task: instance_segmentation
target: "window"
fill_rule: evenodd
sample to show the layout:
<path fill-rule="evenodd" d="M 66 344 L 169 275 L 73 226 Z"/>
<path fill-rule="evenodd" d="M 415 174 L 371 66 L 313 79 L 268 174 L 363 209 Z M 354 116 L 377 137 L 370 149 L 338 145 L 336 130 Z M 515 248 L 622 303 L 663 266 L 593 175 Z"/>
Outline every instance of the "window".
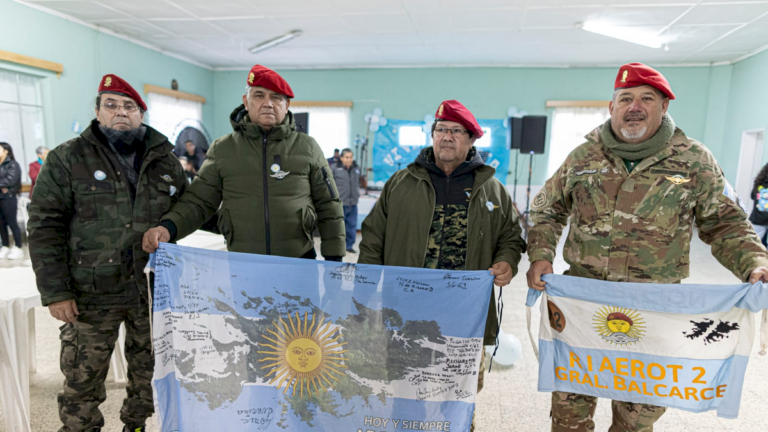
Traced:
<path fill-rule="evenodd" d="M 43 101 L 40 78 L 11 71 L 0 70 L 0 141 L 7 142 L 13 149 L 15 157 L 21 167 L 23 184 L 32 182 L 28 175 L 28 165 L 37 160 L 36 148 L 46 145 L 46 131 L 44 119 Z"/>
<path fill-rule="evenodd" d="M 202 103 L 196 101 L 150 92 L 148 96 L 149 122 L 150 126 L 157 130 L 170 139 L 173 135 L 177 127 L 185 120 L 195 120 L 202 123 Z"/>
<path fill-rule="evenodd" d="M 490 148 L 492 144 L 492 128 L 488 127 L 482 127 L 483 135 L 480 139 L 476 140 L 474 145 L 478 148 Z"/>
<path fill-rule="evenodd" d="M 551 177 L 559 168 L 568 156 L 576 147 L 585 142 L 584 136 L 605 122 L 611 116 L 607 107 L 594 108 L 590 107 L 565 107 L 555 109 L 550 144 L 547 176 Z"/>
<path fill-rule="evenodd" d="M 398 133 L 398 142 L 400 146 L 414 146 L 421 147 L 427 145 L 427 135 L 424 131 L 422 126 L 400 126 Z"/>
<path fill-rule="evenodd" d="M 350 147 L 351 143 L 350 136 L 350 107 L 322 106 L 291 106 L 290 111 L 294 113 L 308 113 L 308 134 L 317 141 L 323 152 L 327 158 L 332 157 L 334 149 L 340 149 Z"/>

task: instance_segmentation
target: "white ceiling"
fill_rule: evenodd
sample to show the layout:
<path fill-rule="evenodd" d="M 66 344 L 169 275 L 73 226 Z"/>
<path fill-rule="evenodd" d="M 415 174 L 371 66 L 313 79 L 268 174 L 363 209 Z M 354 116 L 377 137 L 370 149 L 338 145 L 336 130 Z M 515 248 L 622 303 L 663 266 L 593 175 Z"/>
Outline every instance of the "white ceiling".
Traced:
<path fill-rule="evenodd" d="M 276 68 L 385 67 L 397 66 L 575 66 L 614 65 L 635 61 L 658 65 L 685 65 L 735 61 L 768 47 L 768 1 L 700 0 L 254 0 L 15 0 L 40 9 L 74 18 L 88 25 L 112 31 L 173 55 L 216 69 L 245 68 L 257 63 Z M 668 42 L 669 50 L 649 48 L 589 33 L 574 26 L 588 20 L 639 28 L 657 33 Z M 247 48 L 295 29 L 303 30 L 304 34 L 298 38 L 260 53 L 250 54 Z"/>

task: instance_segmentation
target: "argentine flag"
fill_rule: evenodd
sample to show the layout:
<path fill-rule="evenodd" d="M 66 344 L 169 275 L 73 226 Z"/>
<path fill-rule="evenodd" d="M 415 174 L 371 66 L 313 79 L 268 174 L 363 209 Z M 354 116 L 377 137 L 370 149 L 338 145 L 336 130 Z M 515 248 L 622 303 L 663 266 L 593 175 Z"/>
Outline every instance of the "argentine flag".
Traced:
<path fill-rule="evenodd" d="M 538 390 L 544 392 L 563 391 L 635 403 L 643 403 L 676 408 L 693 412 L 716 410 L 719 417 L 737 418 L 744 377 L 754 338 L 755 328 L 753 312 L 768 308 L 768 288 L 764 284 L 712 285 L 618 283 L 550 274 L 543 277 L 546 284 L 545 292 L 529 289 L 527 301 L 530 332 L 530 309 L 540 297 L 541 318 L 538 349 L 539 359 Z"/>
<path fill-rule="evenodd" d="M 154 271 L 153 336 L 155 362 L 153 387 L 161 432 L 228 431 L 387 431 L 391 430 L 468 431 L 473 415 L 487 311 L 494 277 L 487 271 L 450 271 L 352 264 L 204 250 L 163 243 L 149 262 Z"/>

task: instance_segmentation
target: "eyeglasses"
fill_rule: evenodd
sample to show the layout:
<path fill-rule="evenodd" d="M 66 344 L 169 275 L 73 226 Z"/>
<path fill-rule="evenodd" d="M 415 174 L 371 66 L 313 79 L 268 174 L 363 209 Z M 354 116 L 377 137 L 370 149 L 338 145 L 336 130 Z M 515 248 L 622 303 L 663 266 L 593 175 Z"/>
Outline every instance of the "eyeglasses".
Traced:
<path fill-rule="evenodd" d="M 441 136 L 447 135 L 450 132 L 454 136 L 465 136 L 468 134 L 468 130 L 460 128 L 454 128 L 452 129 L 448 128 L 438 127 L 434 130 L 436 135 Z"/>
<path fill-rule="evenodd" d="M 121 107 L 128 113 L 134 112 L 140 108 L 137 105 L 133 104 L 118 105 L 118 104 L 111 102 L 107 102 L 100 105 L 110 112 L 117 112 Z"/>

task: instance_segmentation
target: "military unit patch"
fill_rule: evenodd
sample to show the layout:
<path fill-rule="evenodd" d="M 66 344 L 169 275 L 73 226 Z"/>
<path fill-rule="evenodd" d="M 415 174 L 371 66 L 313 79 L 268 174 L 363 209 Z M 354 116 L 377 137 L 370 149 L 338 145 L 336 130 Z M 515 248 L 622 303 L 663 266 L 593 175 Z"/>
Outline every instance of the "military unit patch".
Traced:
<path fill-rule="evenodd" d="M 545 205 L 547 200 L 545 191 L 542 190 L 534 199 L 533 202 L 533 207 L 536 208 L 541 207 Z"/>
<path fill-rule="evenodd" d="M 691 181 L 691 179 L 689 178 L 685 178 L 682 176 L 678 174 L 679 175 L 669 176 L 665 176 L 666 179 L 677 185 L 679 185 Z"/>

